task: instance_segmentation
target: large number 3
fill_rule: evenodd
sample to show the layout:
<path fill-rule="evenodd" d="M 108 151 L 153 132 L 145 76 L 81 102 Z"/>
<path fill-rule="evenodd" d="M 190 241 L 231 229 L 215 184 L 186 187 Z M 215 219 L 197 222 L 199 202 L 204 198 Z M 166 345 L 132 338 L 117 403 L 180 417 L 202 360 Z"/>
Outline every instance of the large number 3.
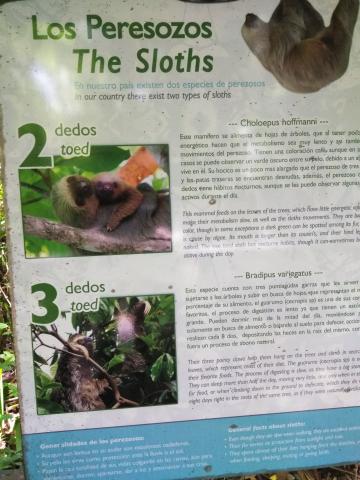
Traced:
<path fill-rule="evenodd" d="M 58 318 L 59 314 L 59 308 L 54 302 L 57 296 L 57 291 L 51 284 L 45 283 L 33 284 L 31 288 L 31 293 L 43 292 L 44 296 L 42 299 L 38 300 L 38 305 L 47 311 L 41 316 L 32 313 L 32 322 L 38 324 L 49 324 L 54 322 Z"/>
<path fill-rule="evenodd" d="M 46 132 L 44 128 L 40 125 L 33 123 L 29 123 L 21 126 L 18 130 L 18 135 L 20 139 L 24 135 L 29 134 L 33 135 L 35 140 L 34 146 L 24 161 L 19 168 L 52 167 L 52 157 L 44 156 L 40 156 L 41 153 L 46 144 Z"/>

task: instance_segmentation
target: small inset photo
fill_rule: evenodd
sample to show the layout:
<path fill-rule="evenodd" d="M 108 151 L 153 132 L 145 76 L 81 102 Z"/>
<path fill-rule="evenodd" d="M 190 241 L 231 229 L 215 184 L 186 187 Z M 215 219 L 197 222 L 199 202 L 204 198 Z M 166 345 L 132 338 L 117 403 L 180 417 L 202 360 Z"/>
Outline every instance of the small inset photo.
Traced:
<path fill-rule="evenodd" d="M 174 295 L 165 295 L 113 298 L 102 298 L 99 302 L 99 309 L 95 312 L 71 314 L 71 321 L 67 316 L 50 326 L 32 325 L 32 342 L 37 408 L 37 413 L 41 415 L 111 409 L 116 409 L 177 404 L 177 387 Z"/>
<path fill-rule="evenodd" d="M 89 146 L 88 155 L 69 158 L 58 156 L 54 157 L 53 168 L 20 168 L 19 179 L 23 220 L 25 258 L 60 257 L 90 255 L 152 253 L 171 252 L 171 222 L 169 168 L 169 145 L 160 145 L 102 146 Z"/>

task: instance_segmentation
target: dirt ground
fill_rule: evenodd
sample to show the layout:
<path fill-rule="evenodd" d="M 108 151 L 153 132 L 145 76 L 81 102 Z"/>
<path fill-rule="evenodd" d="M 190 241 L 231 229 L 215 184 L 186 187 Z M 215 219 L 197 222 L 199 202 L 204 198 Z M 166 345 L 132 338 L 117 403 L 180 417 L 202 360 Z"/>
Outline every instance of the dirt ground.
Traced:
<path fill-rule="evenodd" d="M 25 478 L 21 469 L 18 470 L 6 471 L 0 472 L 0 479 L 3 480 L 24 480 Z"/>

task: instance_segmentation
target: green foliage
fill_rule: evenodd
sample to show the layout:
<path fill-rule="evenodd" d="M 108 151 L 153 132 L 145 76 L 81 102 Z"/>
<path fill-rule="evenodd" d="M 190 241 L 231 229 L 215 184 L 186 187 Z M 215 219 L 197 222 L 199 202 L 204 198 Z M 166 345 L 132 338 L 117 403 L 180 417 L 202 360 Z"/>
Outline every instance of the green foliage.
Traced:
<path fill-rule="evenodd" d="M 151 367 L 151 377 L 153 381 L 159 381 L 162 379 L 166 381 L 171 381 L 174 375 L 175 371 L 175 365 L 174 358 L 170 355 L 166 353 L 160 356 Z"/>
<path fill-rule="evenodd" d="M 61 323 L 66 333 L 60 334 L 63 340 L 68 341 L 70 335 L 78 333 L 90 338 L 94 347 L 93 358 L 97 364 L 111 375 L 119 386 L 120 394 L 129 400 L 136 401 L 140 406 L 163 405 L 177 402 L 176 362 L 174 316 L 174 295 L 160 295 L 142 297 L 138 299 L 133 297 L 123 298 L 102 298 L 99 303 L 99 309 L 95 312 L 73 314 L 71 324 L 64 326 L 64 319 Z M 42 326 L 33 329 L 34 364 L 38 410 L 38 414 L 52 414 L 67 411 L 62 402 L 61 385 L 55 380 L 59 359 L 59 351 L 64 347 L 57 337 L 52 336 L 53 329 Z M 144 332 L 131 341 L 121 343 L 117 342 L 116 316 L 120 310 L 126 312 L 131 311 L 132 306 L 140 300 L 145 301 L 151 306 L 150 311 L 145 317 L 143 328 Z M 110 402 L 106 408 L 114 406 Z"/>
<path fill-rule="evenodd" d="M 11 469 L 20 467 L 22 465 L 23 455 L 21 450 L 16 450 L 16 445 L 13 445 L 12 440 L 16 438 L 15 434 L 9 437 L 10 441 L 8 446 L 1 450 L 0 465 L 0 471 L 3 470 Z"/>
<path fill-rule="evenodd" d="M 4 372 L 9 371 L 14 367 L 15 361 L 15 356 L 13 352 L 8 350 L 6 350 L 1 354 L 0 355 L 0 369 L 4 371 Z"/>
<path fill-rule="evenodd" d="M 36 389 L 37 403 L 38 413 L 41 415 L 55 413 L 63 413 L 64 411 L 63 407 L 56 402 L 52 400 L 52 396 L 53 392 L 62 387 L 60 384 L 54 381 L 53 377 L 43 372 L 40 368 L 35 368 L 36 384 Z"/>
<path fill-rule="evenodd" d="M 3 197 L 3 188 L 0 182 L 0 353 L 0 465 L 0 470 L 18 467 L 22 461 L 21 433 L 19 420 L 18 393 L 15 372 L 15 359 L 13 341 L 11 331 L 11 308 L 6 243 L 5 219 Z"/>

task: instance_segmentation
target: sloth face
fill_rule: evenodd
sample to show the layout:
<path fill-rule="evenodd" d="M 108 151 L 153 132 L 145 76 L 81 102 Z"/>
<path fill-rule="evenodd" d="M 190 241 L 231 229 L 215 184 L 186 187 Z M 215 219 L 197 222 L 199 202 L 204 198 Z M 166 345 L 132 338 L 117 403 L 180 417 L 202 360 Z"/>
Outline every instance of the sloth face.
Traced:
<path fill-rule="evenodd" d="M 111 203 L 117 200 L 125 191 L 127 187 L 125 183 L 115 176 L 117 175 L 110 172 L 104 172 L 95 176 L 92 180 L 93 187 L 95 191 L 97 197 L 101 203 L 106 204 Z"/>
<path fill-rule="evenodd" d="M 95 192 L 100 201 L 104 203 L 108 203 L 110 202 L 114 199 L 116 188 L 117 190 L 117 182 L 112 182 L 114 181 L 107 182 L 103 181 L 101 182 L 96 182 L 95 187 Z"/>
<path fill-rule="evenodd" d="M 92 339 L 89 337 L 84 336 L 80 334 L 74 334 L 69 337 L 69 341 L 74 343 L 75 344 L 83 346 L 88 350 L 90 357 L 93 353 L 94 347 Z"/>
<path fill-rule="evenodd" d="M 104 204 L 112 203 L 116 201 L 121 197 L 128 191 L 129 187 L 125 182 L 118 178 L 112 173 L 103 172 L 95 176 L 92 180 L 93 187 L 96 195 L 100 202 Z"/>
<path fill-rule="evenodd" d="M 86 204 L 86 200 L 90 198 L 94 193 L 94 191 L 91 182 L 87 178 L 77 175 L 72 175 L 67 178 L 67 182 L 70 190 L 77 206 L 81 207 Z"/>

